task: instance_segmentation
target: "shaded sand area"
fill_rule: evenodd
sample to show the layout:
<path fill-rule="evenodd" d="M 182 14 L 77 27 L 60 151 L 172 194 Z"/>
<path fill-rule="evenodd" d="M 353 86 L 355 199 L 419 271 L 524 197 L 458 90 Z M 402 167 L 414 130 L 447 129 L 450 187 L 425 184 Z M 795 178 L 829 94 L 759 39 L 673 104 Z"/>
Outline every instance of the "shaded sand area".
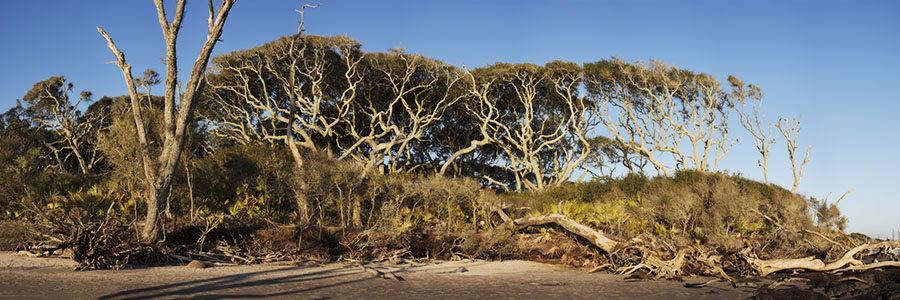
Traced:
<path fill-rule="evenodd" d="M 280 264 L 215 267 L 198 269 L 181 266 L 170 266 L 123 270 L 73 271 L 74 262 L 58 258 L 34 258 L 3 252 L 0 256 L 0 299 L 153 299 L 157 298 L 194 299 L 238 299 L 255 298 L 278 299 L 423 299 L 531 299 L 535 298 L 588 299 L 745 299 L 754 294 L 755 288 L 733 288 L 728 284 L 719 282 L 700 288 L 685 288 L 684 283 L 698 283 L 710 280 L 703 277 L 685 277 L 684 282 L 668 281 L 633 280 L 614 275 L 597 273 L 593 274 L 557 266 L 521 261 L 487 262 L 483 261 L 449 262 L 426 264 L 373 264 L 366 270 L 357 265 L 339 263 L 298 265 Z M 378 272 L 397 275 L 398 279 L 385 279 L 393 276 L 377 276 Z"/>

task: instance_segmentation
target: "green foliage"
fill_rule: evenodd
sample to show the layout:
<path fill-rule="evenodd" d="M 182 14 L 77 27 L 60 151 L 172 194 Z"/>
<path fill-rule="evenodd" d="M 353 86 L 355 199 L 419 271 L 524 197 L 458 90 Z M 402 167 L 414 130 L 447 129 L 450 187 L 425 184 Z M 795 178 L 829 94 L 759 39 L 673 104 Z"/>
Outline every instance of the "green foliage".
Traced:
<path fill-rule="evenodd" d="M 683 185 L 691 185 L 703 179 L 705 174 L 701 171 L 697 170 L 678 170 L 674 175 L 672 179 L 676 184 Z"/>
<path fill-rule="evenodd" d="M 186 185 L 179 185 L 171 197 L 178 199 L 173 204 L 172 210 L 186 212 L 190 209 L 190 198 L 194 199 L 195 210 L 226 212 L 235 218 L 256 217 L 268 218 L 280 221 L 286 221 L 294 208 L 294 194 L 291 183 L 295 177 L 289 155 L 283 147 L 273 147 L 263 144 L 253 144 L 223 148 L 210 155 L 184 162 L 190 166 L 191 174 L 191 189 Z M 186 181 L 187 177 L 184 168 L 180 168 L 178 177 Z"/>
<path fill-rule="evenodd" d="M 89 212 L 93 215 L 103 217 L 109 214 L 125 217 L 129 215 L 128 212 L 133 208 L 134 202 L 127 199 L 126 195 L 114 186 L 110 186 L 103 183 L 98 183 L 94 184 L 86 185 L 80 188 L 61 194 L 53 195 L 49 198 L 48 209 L 61 209 L 67 212 L 76 209 L 80 209 Z"/>
<path fill-rule="evenodd" d="M 802 236 L 799 232 L 805 229 L 814 229 L 812 220 L 807 212 L 805 199 L 777 186 L 767 185 L 736 176 L 695 171 L 680 171 L 672 177 L 658 177 L 651 179 L 635 174 L 615 179 L 565 185 L 543 193 L 503 195 L 503 200 L 521 206 L 534 208 L 527 215 L 539 215 L 557 212 L 561 207 L 561 212 L 581 223 L 593 226 L 611 234 L 625 239 L 648 233 L 656 236 L 670 238 L 673 242 L 691 244 L 696 243 L 727 253 L 738 251 L 746 240 L 753 240 L 772 253 L 790 255 L 818 247 L 810 244 L 798 244 Z"/>
<path fill-rule="evenodd" d="M 847 218 L 841 215 L 840 211 L 835 203 L 828 203 L 827 199 L 821 200 L 811 197 L 809 200 L 810 211 L 814 218 L 818 227 L 831 231 L 832 230 L 845 231 L 847 223 Z"/>
<path fill-rule="evenodd" d="M 636 197 L 644 188 L 650 181 L 649 178 L 642 174 L 636 173 L 630 173 L 619 180 L 615 181 L 618 188 L 622 191 L 629 195 Z"/>
<path fill-rule="evenodd" d="M 496 228 L 501 222 L 494 210 L 502 203 L 513 205 L 506 211 L 513 217 L 559 212 L 623 239 L 650 234 L 688 245 L 700 245 L 732 253 L 747 243 L 759 243 L 757 249 L 791 255 L 817 246 L 797 243 L 803 229 L 843 230 L 847 222 L 835 205 L 813 198 L 808 200 L 780 187 L 733 176 L 694 170 L 677 170 L 672 177 L 649 178 L 642 173 L 648 157 L 619 139 L 599 136 L 583 143 L 575 137 L 568 117 L 591 118 L 601 104 L 594 98 L 619 88 L 638 114 L 646 114 L 654 104 L 649 99 L 669 84 L 677 86 L 679 105 L 698 105 L 692 101 L 714 101 L 721 114 L 729 104 L 727 98 L 704 99 L 698 88 L 720 89 L 721 84 L 711 76 L 658 63 L 626 63 L 616 58 L 583 65 L 554 60 L 544 65 L 499 63 L 465 72 L 435 59 L 401 52 L 365 53 L 358 42 L 347 37 L 302 36 L 296 42 L 291 35 L 249 50 L 232 52 L 216 57 L 198 111 L 202 118 L 190 126 L 188 142 L 169 195 L 168 217 L 211 228 L 223 222 L 238 224 L 293 224 L 302 229 L 313 228 L 341 235 L 343 246 L 390 247 L 449 253 L 463 248 L 477 255 L 498 255 L 508 250 L 513 228 Z M 53 129 L 35 122 L 51 116 L 55 98 L 67 101 L 62 108 L 75 110 L 66 95 L 73 87 L 60 76 L 36 83 L 23 99 L 27 107 L 19 105 L 0 116 L 0 198 L 3 218 L 26 219 L 26 207 L 97 217 L 115 216 L 123 223 L 135 221 L 145 207 L 146 180 L 133 118 L 126 97 L 102 98 L 73 120 L 82 123 L 86 115 L 100 116 L 87 149 L 99 151 L 104 159 L 94 175 L 75 174 L 60 158 L 54 158 L 45 145 L 55 140 Z M 298 76 L 295 92 L 316 101 L 308 107 L 297 109 L 296 139 L 303 144 L 303 168 L 296 168 L 284 140 L 290 98 L 284 82 L 293 58 L 286 54 L 292 44 L 299 53 L 298 68 L 322 67 L 321 75 Z M 159 75 L 150 69 L 135 82 L 148 90 L 140 100 L 152 157 L 158 156 L 163 140 L 161 97 L 149 96 L 149 88 L 160 81 Z M 588 163 L 599 169 L 622 164 L 630 173 L 622 178 L 599 177 L 583 183 L 567 182 L 568 176 L 548 171 L 569 163 L 582 150 L 593 153 L 592 160 L 573 167 L 584 169 Z M 433 175 L 454 153 L 488 137 L 492 139 L 449 164 L 450 178 Z M 541 180 L 559 182 L 552 188 L 533 193 L 515 183 Z M 519 190 L 499 195 L 482 188 L 497 181 Z M 366 161 L 389 165 L 391 174 L 363 171 Z M 569 85 L 578 105 L 565 105 L 560 85 Z M 534 152 L 533 160 L 510 166 L 512 158 Z M 390 139 L 403 135 L 416 137 L 395 146 Z M 441 112 L 427 118 L 412 112 L 436 109 Z M 396 82 L 418 87 L 398 94 Z M 593 131 L 599 121 L 592 120 L 578 130 Z M 528 102 L 517 91 L 529 89 L 535 93 Z M 416 128 L 418 118 L 434 119 L 424 128 Z M 481 124 L 476 112 L 495 118 Z M 251 99 L 265 99 L 266 105 L 251 104 Z M 744 85 L 737 78 L 728 78 L 733 85 Z M 412 64 L 417 68 L 408 74 L 402 72 Z M 472 95 L 481 86 L 485 95 Z M 520 143 L 504 149 L 502 143 Z"/>

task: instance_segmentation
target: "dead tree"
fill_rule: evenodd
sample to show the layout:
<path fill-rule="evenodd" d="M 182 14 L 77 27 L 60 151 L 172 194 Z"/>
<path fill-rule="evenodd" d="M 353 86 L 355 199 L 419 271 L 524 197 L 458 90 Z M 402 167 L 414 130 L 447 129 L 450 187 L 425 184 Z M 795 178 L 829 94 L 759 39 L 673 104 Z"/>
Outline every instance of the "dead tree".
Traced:
<path fill-rule="evenodd" d="M 805 164 L 808 162 L 809 154 L 811 146 L 807 148 L 806 152 L 802 161 L 798 166 L 797 162 L 798 158 L 796 153 L 797 147 L 796 142 L 799 134 L 800 126 L 800 122 L 799 118 L 794 118 L 790 120 L 780 118 L 775 127 L 779 129 L 785 140 L 789 157 L 792 167 L 792 173 L 794 181 L 791 190 L 792 193 L 796 193 L 797 188 L 798 188 Z"/>
<path fill-rule="evenodd" d="M 762 157 L 757 163 L 763 170 L 765 183 L 769 185 L 768 164 L 771 145 L 775 143 L 775 139 L 771 137 L 772 124 L 768 124 L 765 130 L 763 129 L 760 109 L 763 95 L 761 90 L 758 86 L 752 85 L 745 86 L 742 80 L 730 75 L 728 79 L 732 85 L 733 89 L 730 95 L 735 100 L 740 103 L 739 110 L 740 123 L 753 137 L 755 146 Z M 747 103 L 748 98 L 754 101 L 753 113 L 746 111 Z"/>
<path fill-rule="evenodd" d="M 199 55 L 194 64 L 186 84 L 179 94 L 179 102 L 176 106 L 176 93 L 179 87 L 176 47 L 176 42 L 181 26 L 184 14 L 185 0 L 178 0 L 173 20 L 169 21 L 166 15 L 163 0 L 154 0 L 159 21 L 166 44 L 166 70 L 163 120 L 164 118 L 164 138 L 159 154 L 153 157 L 147 138 L 147 131 L 142 120 L 139 94 L 137 93 L 130 65 L 126 62 L 124 53 L 118 49 L 110 36 L 98 26 L 98 31 L 108 41 L 108 46 L 116 58 L 116 63 L 123 74 L 128 89 L 139 142 L 143 168 L 148 188 L 148 208 L 144 226 L 140 235 L 142 242 L 151 243 L 159 240 L 163 223 L 163 216 L 174 173 L 183 150 L 187 131 L 193 117 L 197 101 L 205 85 L 204 76 L 211 53 L 221 35 L 228 14 L 236 0 L 224 0 L 216 13 L 211 0 L 209 2 L 208 34 Z"/>

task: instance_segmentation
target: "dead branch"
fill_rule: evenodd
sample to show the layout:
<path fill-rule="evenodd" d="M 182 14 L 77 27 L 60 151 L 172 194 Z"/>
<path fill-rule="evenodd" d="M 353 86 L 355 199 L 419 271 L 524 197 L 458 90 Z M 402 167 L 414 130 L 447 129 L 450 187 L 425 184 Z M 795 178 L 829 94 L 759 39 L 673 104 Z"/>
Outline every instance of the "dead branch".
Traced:
<path fill-rule="evenodd" d="M 831 243 L 839 247 L 844 250 L 848 249 L 843 245 L 834 241 L 833 240 L 828 238 L 822 234 L 821 233 L 809 230 L 804 230 L 804 232 L 810 233 L 822 238 Z"/>
<path fill-rule="evenodd" d="M 516 223 L 503 211 L 503 207 L 497 206 L 499 207 L 495 207 L 494 209 L 504 222 L 504 224 L 512 223 Z"/>

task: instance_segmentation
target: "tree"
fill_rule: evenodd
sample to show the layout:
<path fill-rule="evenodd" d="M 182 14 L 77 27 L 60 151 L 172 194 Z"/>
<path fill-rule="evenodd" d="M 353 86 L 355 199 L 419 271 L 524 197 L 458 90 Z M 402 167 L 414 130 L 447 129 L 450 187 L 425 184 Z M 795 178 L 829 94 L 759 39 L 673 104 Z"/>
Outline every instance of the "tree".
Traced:
<path fill-rule="evenodd" d="M 365 167 L 361 176 L 383 164 L 385 170 L 391 173 L 403 170 L 411 170 L 421 166 L 413 164 L 416 149 L 413 145 L 422 139 L 428 129 L 439 121 L 451 106 L 462 98 L 462 94 L 453 92 L 462 80 L 462 72 L 442 62 L 417 55 L 405 53 L 401 50 L 395 50 L 388 53 L 370 53 L 366 55 L 362 72 L 363 76 L 359 92 L 352 104 L 351 113 L 344 119 L 344 135 L 339 146 L 342 153 L 338 159 L 350 159 Z"/>
<path fill-rule="evenodd" d="M 508 182 L 514 185 L 516 190 L 540 191 L 566 182 L 577 169 L 581 167 L 591 152 L 591 146 L 587 135 L 594 124 L 588 99 L 581 96 L 579 92 L 582 77 L 581 68 L 573 63 L 554 61 L 542 66 L 527 64 L 516 65 L 500 63 L 471 72 L 469 85 L 471 101 L 466 102 L 466 109 L 476 121 L 481 137 L 471 141 L 469 145 L 455 152 L 441 169 L 445 169 L 456 157 L 488 144 L 496 146 L 502 155 L 499 163 L 513 178 L 505 180 L 482 175 L 483 179 L 508 189 Z"/>
<path fill-rule="evenodd" d="M 629 173 L 635 173 L 635 169 L 641 170 L 645 167 L 641 163 L 646 164 L 646 160 L 640 160 L 640 157 L 636 163 L 628 157 L 635 154 L 627 151 L 627 148 L 617 144 L 614 140 L 604 136 L 596 136 L 589 139 L 592 150 L 586 161 L 587 166 L 584 168 L 584 172 L 592 175 L 595 177 L 608 178 L 612 176 L 615 170 L 616 164 L 621 164 L 629 170 Z M 604 169 L 609 170 L 604 173 Z"/>
<path fill-rule="evenodd" d="M 116 63 L 123 74 L 129 93 L 133 116 L 137 131 L 137 137 L 140 145 L 143 170 L 148 184 L 148 208 L 144 226 L 140 235 L 142 242 L 151 243 L 159 241 L 163 219 L 161 214 L 164 210 L 174 174 L 185 143 L 185 134 L 192 120 L 198 97 L 205 85 L 204 76 L 211 53 L 222 33 L 224 24 L 230 10 L 236 0 L 224 0 L 216 13 L 210 0 L 207 37 L 183 90 L 178 96 L 179 104 L 176 108 L 176 93 L 179 87 L 176 44 L 184 14 L 185 0 L 178 0 L 173 20 L 169 21 L 166 15 L 163 0 L 154 0 L 159 21 L 166 44 L 166 70 L 163 118 L 164 130 L 164 139 L 158 155 L 152 156 L 141 114 L 140 99 L 135 87 L 135 81 L 131 72 L 131 66 L 126 62 L 124 53 L 118 49 L 110 36 L 101 27 L 96 28 L 107 41 L 108 46 L 116 58 Z"/>
<path fill-rule="evenodd" d="M 212 105 L 202 116 L 211 122 L 213 134 L 224 140 L 240 144 L 261 141 L 287 143 L 287 126 L 291 126 L 298 146 L 311 150 L 319 150 L 329 153 L 337 152 L 336 143 L 343 120 L 350 111 L 350 106 L 357 93 L 360 80 L 359 67 L 363 54 L 357 41 L 344 37 L 324 37 L 305 35 L 299 37 L 287 36 L 252 49 L 223 54 L 212 59 L 216 73 L 210 74 L 206 100 Z M 294 122 L 289 121 L 291 108 L 294 107 Z M 289 93 L 294 93 L 294 102 L 292 106 Z"/>
<path fill-rule="evenodd" d="M 82 91 L 78 100 L 72 101 L 69 96 L 69 92 L 75 87 L 72 83 L 66 81 L 66 77 L 56 76 L 35 84 L 31 90 L 22 99 L 28 104 L 27 111 L 36 123 L 53 133 L 53 138 L 45 144 L 50 150 L 60 169 L 65 170 L 66 161 L 73 155 L 81 174 L 88 174 L 102 158 L 102 154 L 98 152 L 92 144 L 102 129 L 105 115 L 100 113 L 83 113 L 78 109 L 81 104 L 91 102 L 91 91 Z"/>
<path fill-rule="evenodd" d="M 37 172 L 44 169 L 53 163 L 47 149 L 44 145 L 50 134 L 45 128 L 35 127 L 32 120 L 20 102 L 17 105 L 0 115 L 0 175 L 7 179 Z M 0 187 L 10 184 L 5 179 Z M 3 187 L 3 191 L 11 191 Z"/>
<path fill-rule="evenodd" d="M 765 132 L 761 126 L 762 122 L 760 114 L 761 103 L 763 95 L 761 89 L 757 86 L 751 84 L 746 86 L 743 81 L 733 76 L 729 76 L 728 80 L 731 84 L 733 89 L 730 95 L 735 100 L 740 103 L 739 116 L 741 125 L 753 136 L 755 146 L 762 157 L 758 162 L 758 165 L 763 168 L 765 183 L 769 185 L 768 168 L 768 163 L 771 145 L 775 143 L 775 139 L 771 137 L 772 124 L 768 124 Z M 748 105 L 746 100 L 749 98 L 755 102 L 752 113 L 745 110 Z"/>
<path fill-rule="evenodd" d="M 792 167 L 792 173 L 794 181 L 791 190 L 792 193 L 796 193 L 803 171 L 805 165 L 808 161 L 811 146 L 807 148 L 805 155 L 798 167 L 797 160 L 797 147 L 796 142 L 799 135 L 800 125 L 801 123 L 799 118 L 794 118 L 790 120 L 780 118 L 774 126 L 778 129 L 785 139 L 786 144 L 789 157 Z"/>
<path fill-rule="evenodd" d="M 728 137 L 727 119 L 734 107 L 718 81 L 711 75 L 680 69 L 658 61 L 629 64 L 615 58 L 585 65 L 585 88 L 597 107 L 597 116 L 607 128 L 616 144 L 630 152 L 639 154 L 653 165 L 658 171 L 666 176 L 670 174 L 669 168 L 657 157 L 656 153 L 670 153 L 675 160 L 676 168 L 690 168 L 704 171 L 717 170 L 720 159 L 726 155 L 736 141 Z M 687 150 L 682 148 L 685 141 Z"/>

